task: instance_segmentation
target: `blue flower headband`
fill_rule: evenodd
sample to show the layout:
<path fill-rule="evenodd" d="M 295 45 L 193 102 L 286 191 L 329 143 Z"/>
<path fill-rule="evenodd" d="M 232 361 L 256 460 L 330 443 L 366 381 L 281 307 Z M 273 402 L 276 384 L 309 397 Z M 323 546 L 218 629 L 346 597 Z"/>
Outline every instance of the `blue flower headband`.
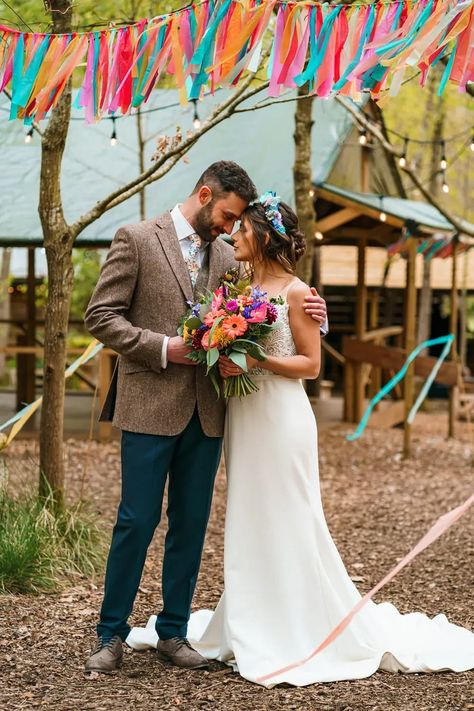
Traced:
<path fill-rule="evenodd" d="M 279 207 L 282 199 L 273 191 L 267 191 L 250 204 L 253 205 L 260 203 L 264 208 L 266 218 L 275 230 L 281 234 L 286 234 L 286 231 L 282 221 L 282 216 Z"/>

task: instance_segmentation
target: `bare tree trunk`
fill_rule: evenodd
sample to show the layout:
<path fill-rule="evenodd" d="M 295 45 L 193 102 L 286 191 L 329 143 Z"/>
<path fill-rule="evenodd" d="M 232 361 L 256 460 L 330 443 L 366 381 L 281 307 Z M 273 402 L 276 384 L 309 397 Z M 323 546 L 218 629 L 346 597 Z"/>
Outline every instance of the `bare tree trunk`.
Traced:
<path fill-rule="evenodd" d="M 313 123 L 312 115 L 313 97 L 296 101 L 294 138 L 295 146 L 295 160 L 293 169 L 295 202 L 300 227 L 306 237 L 307 243 L 306 253 L 298 265 L 298 274 L 303 281 L 310 284 L 313 270 L 314 238 L 316 216 L 315 211 L 311 164 L 311 134 Z M 306 84 L 298 89 L 298 97 L 308 96 L 308 88 Z"/>
<path fill-rule="evenodd" d="M 11 256 L 11 250 L 5 247 L 2 251 L 0 270 L 0 319 L 4 321 L 8 320 L 10 316 L 10 296 L 8 291 L 9 283 Z M 0 347 L 6 347 L 8 343 L 9 331 L 10 325 L 5 322 L 0 324 Z M 6 363 L 6 353 L 0 353 L 0 378 L 3 379 L 5 375 Z"/>
<path fill-rule="evenodd" d="M 298 264 L 297 272 L 299 277 L 308 284 L 314 283 L 319 289 L 320 267 L 320 249 L 315 249 L 314 240 L 316 217 L 312 177 L 311 158 L 312 147 L 311 136 L 313 122 L 312 113 L 314 97 L 309 97 L 296 102 L 294 139 L 295 145 L 295 160 L 293 170 L 295 202 L 300 228 L 305 235 L 307 245 L 305 254 Z M 308 395 L 319 396 L 320 388 L 319 380 L 315 381 L 306 381 L 306 387 Z M 298 97 L 308 97 L 308 86 L 306 85 L 298 89 Z M 316 282 L 311 281 L 316 278 Z"/>
<path fill-rule="evenodd" d="M 46 496 L 51 490 L 56 508 L 62 507 L 64 495 L 64 473 L 63 446 L 66 345 L 69 311 L 73 280 L 72 252 L 73 238 L 64 217 L 62 206 L 60 187 L 61 164 L 69 126 L 71 107 L 71 87 L 69 83 L 53 113 L 42 138 L 39 208 L 39 213 L 42 225 L 48 268 L 48 300 L 45 318 L 44 385 L 40 435 L 40 495 Z M 71 30 L 72 6 L 70 0 L 51 0 L 50 5 L 54 32 L 63 33 Z"/>
<path fill-rule="evenodd" d="M 439 177 L 438 173 L 441 156 L 441 140 L 443 135 L 445 119 L 445 102 L 443 96 L 439 96 L 434 107 L 435 91 L 435 78 L 432 74 L 425 116 L 425 124 L 429 121 L 434 111 L 436 117 L 432 134 L 431 157 L 429 167 L 429 191 L 434 196 L 439 195 Z M 431 260 L 424 259 L 423 264 L 423 279 L 419 307 L 417 341 L 421 342 L 428 339 L 430 335 L 431 325 L 432 300 L 431 277 Z"/>
<path fill-rule="evenodd" d="M 141 175 L 145 170 L 145 142 L 143 134 L 143 129 L 141 109 L 137 108 L 136 119 L 139 154 L 139 171 Z M 139 192 L 140 206 L 140 220 L 146 220 L 146 188 L 145 187 Z"/>

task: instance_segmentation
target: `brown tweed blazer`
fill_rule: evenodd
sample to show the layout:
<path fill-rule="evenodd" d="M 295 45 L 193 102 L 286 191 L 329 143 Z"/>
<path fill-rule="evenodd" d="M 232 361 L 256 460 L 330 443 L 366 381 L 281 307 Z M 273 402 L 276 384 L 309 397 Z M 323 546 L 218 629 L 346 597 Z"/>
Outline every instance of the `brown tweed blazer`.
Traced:
<path fill-rule="evenodd" d="M 85 325 L 96 338 L 120 355 L 100 419 L 111 420 L 115 426 L 124 430 L 146 434 L 175 435 L 184 430 L 197 406 L 202 427 L 206 435 L 215 437 L 223 435 L 225 408 L 223 399 L 217 399 L 215 391 L 203 368 L 169 363 L 165 370 L 160 366 L 164 335 L 175 336 L 179 320 L 187 310 L 187 300 L 191 300 L 204 289 L 215 289 L 226 270 L 236 266 L 231 246 L 219 239 L 208 246 L 208 258 L 200 271 L 194 293 L 170 213 L 168 212 L 157 218 L 124 227 L 117 231 L 85 315 Z"/>

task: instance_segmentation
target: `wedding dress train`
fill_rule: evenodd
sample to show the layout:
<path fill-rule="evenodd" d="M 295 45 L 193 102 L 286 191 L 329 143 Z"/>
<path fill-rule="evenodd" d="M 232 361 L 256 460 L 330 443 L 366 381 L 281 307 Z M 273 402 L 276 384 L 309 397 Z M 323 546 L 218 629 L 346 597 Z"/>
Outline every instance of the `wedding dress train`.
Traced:
<path fill-rule="evenodd" d="M 260 390 L 242 399 L 234 398 L 229 401 L 226 424 L 225 448 L 228 483 L 224 563 L 225 591 L 215 611 L 202 610 L 192 614 L 187 635 L 191 644 L 206 657 L 229 663 L 246 679 L 270 687 L 283 682 L 298 686 L 321 682 L 365 678 L 379 669 L 394 672 L 431 672 L 444 670 L 463 671 L 474 668 L 474 633 L 450 623 L 442 613 L 431 619 L 420 613 L 400 614 L 392 604 L 368 602 L 337 639 L 307 663 L 263 682 L 261 677 L 307 657 L 361 598 L 345 568 L 328 529 L 322 507 L 319 487 L 316 421 L 301 381 L 273 375 L 257 369 L 254 376 Z M 267 337 L 264 350 L 273 355 L 294 355 L 295 351 L 286 303 L 279 307 L 281 326 Z M 152 616 L 146 628 L 134 628 L 126 641 L 137 650 L 156 645 L 157 639 Z"/>

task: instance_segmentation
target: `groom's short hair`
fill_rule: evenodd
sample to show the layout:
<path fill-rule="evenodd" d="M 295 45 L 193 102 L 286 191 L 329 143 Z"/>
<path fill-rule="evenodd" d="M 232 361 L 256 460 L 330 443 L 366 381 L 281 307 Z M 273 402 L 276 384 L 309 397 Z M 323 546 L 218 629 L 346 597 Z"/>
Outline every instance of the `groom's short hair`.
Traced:
<path fill-rule="evenodd" d="M 203 173 L 196 184 L 192 194 L 195 194 L 204 185 L 208 186 L 212 189 L 214 197 L 218 198 L 232 192 L 237 195 L 245 201 L 249 203 L 257 198 L 257 194 L 256 187 L 246 171 L 236 163 L 232 161 L 219 161 L 210 165 Z"/>

